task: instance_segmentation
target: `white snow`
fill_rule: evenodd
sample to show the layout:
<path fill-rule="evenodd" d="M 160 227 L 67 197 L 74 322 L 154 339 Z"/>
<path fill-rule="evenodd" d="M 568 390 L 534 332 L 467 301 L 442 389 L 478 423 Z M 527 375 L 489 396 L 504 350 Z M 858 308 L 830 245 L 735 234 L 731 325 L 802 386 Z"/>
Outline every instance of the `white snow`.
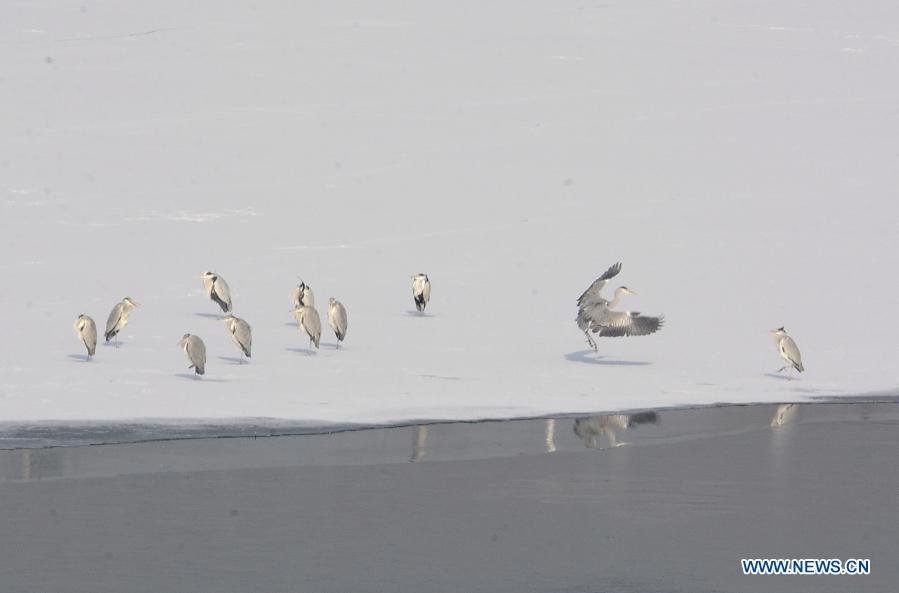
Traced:
<path fill-rule="evenodd" d="M 3 339 L 0 348 L 0 421 L 228 418 L 258 417 L 343 422 L 493 417 L 723 402 L 775 401 L 898 390 L 896 334 L 899 298 L 896 191 L 899 186 L 899 5 L 890 1 L 664 2 L 361 2 L 128 2 L 27 0 L 8 3 L 0 22 L 0 202 Z M 637 290 L 626 307 L 668 318 L 663 331 L 650 337 L 602 340 L 595 356 L 574 324 L 576 296 L 618 259 L 624 270 L 614 282 Z M 328 330 L 314 356 L 291 320 L 289 295 L 299 275 L 314 288 L 323 318 L 329 295 L 348 306 L 349 332 L 341 350 Z M 254 329 L 253 362 L 243 366 L 198 278 L 206 270 L 218 271 L 231 286 L 235 309 Z M 102 329 L 113 305 L 126 295 L 141 303 L 116 348 L 102 346 L 89 364 L 71 326 L 79 313 L 90 314 Z M 802 350 L 807 372 L 792 383 L 769 374 L 782 365 L 768 330 L 784 324 Z M 194 381 L 177 342 L 186 331 L 202 336 L 209 352 L 206 377 Z M 413 314 L 410 275 L 427 272 L 434 286 L 426 317 Z"/>

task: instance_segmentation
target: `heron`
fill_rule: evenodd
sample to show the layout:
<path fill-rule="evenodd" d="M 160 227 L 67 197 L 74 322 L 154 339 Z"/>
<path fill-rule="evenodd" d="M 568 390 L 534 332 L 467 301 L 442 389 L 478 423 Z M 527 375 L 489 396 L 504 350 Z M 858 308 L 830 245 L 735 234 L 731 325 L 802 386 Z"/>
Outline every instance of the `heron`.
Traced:
<path fill-rule="evenodd" d="M 412 276 L 412 293 L 417 311 L 423 313 L 429 301 L 430 296 L 431 286 L 428 276 L 422 273 Z"/>
<path fill-rule="evenodd" d="M 229 286 L 225 280 L 219 275 L 213 272 L 207 271 L 202 274 L 201 278 L 203 282 L 204 289 L 208 297 L 219 305 L 224 313 L 229 313 L 232 309 L 232 304 Z"/>
<path fill-rule="evenodd" d="M 244 356 L 249 359 L 251 356 L 252 338 L 251 327 L 245 320 L 237 317 L 231 314 L 222 317 L 221 321 L 225 322 L 227 330 L 233 341 L 241 351 L 241 357 L 240 362 L 244 364 Z"/>
<path fill-rule="evenodd" d="M 782 359 L 788 363 L 776 371 L 779 373 L 785 370 L 788 370 L 788 379 L 792 380 L 791 372 L 794 368 L 800 373 L 804 371 L 804 367 L 801 358 L 801 354 L 795 342 L 786 332 L 783 326 L 770 331 L 774 336 L 778 351 Z"/>
<path fill-rule="evenodd" d="M 340 343 L 344 340 L 347 330 L 347 312 L 344 305 L 333 297 L 329 298 L 328 317 L 329 325 L 335 333 L 338 341 L 336 347 L 339 348 Z"/>
<path fill-rule="evenodd" d="M 91 360 L 94 355 L 96 350 L 97 336 L 96 324 L 92 318 L 84 314 L 80 314 L 74 324 L 75 331 L 87 349 L 87 360 Z"/>
<path fill-rule="evenodd" d="M 126 297 L 114 306 L 108 318 L 105 333 L 105 341 L 107 342 L 114 338 L 116 347 L 118 347 L 117 336 L 120 331 L 127 325 L 131 312 L 140 305 L 129 297 Z"/>
<path fill-rule="evenodd" d="M 185 352 L 191 364 L 188 368 L 194 369 L 196 375 L 205 375 L 206 351 L 205 344 L 199 336 L 186 333 L 178 343 L 178 344 Z"/>
<path fill-rule="evenodd" d="M 312 306 L 306 306 L 304 307 L 298 307 L 294 310 L 294 314 L 297 320 L 300 329 L 304 330 L 310 339 L 310 345 L 318 349 L 321 335 L 321 322 L 320 317 L 316 309 Z"/>
<path fill-rule="evenodd" d="M 578 313 L 575 321 L 587 338 L 588 344 L 597 352 L 597 344 L 589 332 L 596 333 L 601 337 L 614 337 L 647 335 L 658 331 L 664 323 L 664 316 L 645 316 L 638 312 L 622 311 L 613 310 L 624 295 L 636 295 L 637 293 L 624 285 L 615 289 L 612 300 L 607 300 L 600 294 L 608 281 L 620 272 L 621 266 L 620 262 L 613 265 L 587 288 L 578 299 Z"/>
<path fill-rule="evenodd" d="M 301 279 L 298 285 L 292 290 L 291 297 L 295 307 L 314 306 L 314 295 L 310 286 L 308 285 Z"/>

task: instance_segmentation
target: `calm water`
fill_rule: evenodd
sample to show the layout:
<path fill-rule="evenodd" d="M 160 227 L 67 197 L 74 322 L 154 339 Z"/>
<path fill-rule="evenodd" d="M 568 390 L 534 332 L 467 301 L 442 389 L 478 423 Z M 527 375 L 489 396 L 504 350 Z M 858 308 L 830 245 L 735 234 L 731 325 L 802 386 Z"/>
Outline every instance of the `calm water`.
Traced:
<path fill-rule="evenodd" d="M 692 591 L 893 591 L 899 584 L 896 507 L 899 497 L 899 404 L 883 403 L 724 407 L 515 421 L 428 425 L 273 438 L 229 438 L 0 451 L 0 499 L 4 503 L 0 581 L 7 592 L 238 591 Z M 740 574 L 739 559 L 745 557 L 871 558 L 873 575 L 852 577 L 750 577 Z"/>

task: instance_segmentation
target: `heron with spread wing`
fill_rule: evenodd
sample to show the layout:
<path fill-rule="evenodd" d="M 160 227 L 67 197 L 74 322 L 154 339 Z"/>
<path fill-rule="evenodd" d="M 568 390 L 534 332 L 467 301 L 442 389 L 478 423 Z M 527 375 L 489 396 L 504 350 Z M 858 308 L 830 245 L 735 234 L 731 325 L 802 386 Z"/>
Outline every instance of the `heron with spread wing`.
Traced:
<path fill-rule="evenodd" d="M 612 300 L 605 299 L 600 293 L 610 279 L 618 275 L 621 269 L 621 262 L 613 265 L 587 288 L 578 299 L 578 313 L 575 321 L 587 338 L 587 342 L 595 351 L 598 349 L 595 340 L 590 336 L 591 332 L 603 337 L 642 336 L 659 331 L 664 322 L 664 316 L 653 317 L 641 315 L 639 312 L 619 311 L 614 310 L 624 295 L 633 295 L 637 293 L 624 286 L 615 289 Z"/>

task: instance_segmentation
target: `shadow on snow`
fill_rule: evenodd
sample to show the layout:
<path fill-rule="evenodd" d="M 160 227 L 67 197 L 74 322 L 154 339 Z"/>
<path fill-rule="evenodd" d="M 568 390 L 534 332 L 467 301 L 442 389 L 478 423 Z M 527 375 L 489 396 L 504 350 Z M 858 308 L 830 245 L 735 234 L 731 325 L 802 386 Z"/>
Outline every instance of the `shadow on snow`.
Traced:
<path fill-rule="evenodd" d="M 634 361 L 610 359 L 605 359 L 605 357 L 595 355 L 594 351 L 589 349 L 569 353 L 564 355 L 565 359 L 572 362 L 611 366 L 649 366 L 652 362 L 642 361 Z"/>

